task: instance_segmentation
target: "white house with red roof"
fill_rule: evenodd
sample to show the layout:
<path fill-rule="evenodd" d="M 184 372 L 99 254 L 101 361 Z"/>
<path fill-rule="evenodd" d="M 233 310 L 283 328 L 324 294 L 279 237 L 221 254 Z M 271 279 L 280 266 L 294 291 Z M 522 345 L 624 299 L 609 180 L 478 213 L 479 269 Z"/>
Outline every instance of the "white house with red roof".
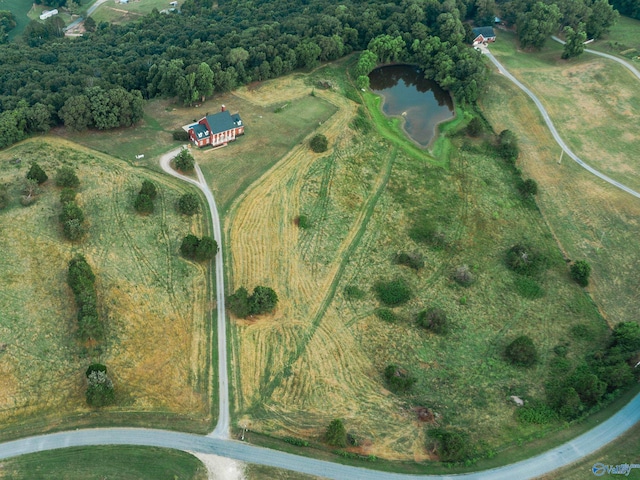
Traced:
<path fill-rule="evenodd" d="M 189 135 L 190 140 L 198 147 L 211 146 L 215 147 L 220 146 L 226 146 L 228 142 L 236 140 L 237 137 L 244 134 L 244 125 L 238 113 L 231 115 L 223 104 L 220 112 L 212 115 L 208 114 L 196 123 L 186 125 L 182 127 Z"/>

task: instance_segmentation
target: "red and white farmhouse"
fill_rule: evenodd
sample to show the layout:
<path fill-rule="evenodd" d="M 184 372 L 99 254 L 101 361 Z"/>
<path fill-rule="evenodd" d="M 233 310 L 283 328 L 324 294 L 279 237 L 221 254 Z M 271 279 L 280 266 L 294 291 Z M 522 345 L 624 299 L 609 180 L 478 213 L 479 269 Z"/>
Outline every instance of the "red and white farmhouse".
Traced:
<path fill-rule="evenodd" d="M 215 147 L 220 146 L 226 146 L 228 142 L 233 141 L 239 136 L 244 134 L 244 125 L 238 113 L 231 115 L 223 104 L 220 112 L 212 115 L 208 114 L 196 123 L 183 126 L 183 129 L 188 132 L 190 140 L 198 147 L 211 146 Z"/>
<path fill-rule="evenodd" d="M 474 47 L 481 44 L 487 45 L 487 43 L 495 42 L 496 38 L 496 35 L 493 27 L 488 26 L 486 27 L 481 27 L 473 28 L 472 30 L 474 37 L 472 44 Z"/>

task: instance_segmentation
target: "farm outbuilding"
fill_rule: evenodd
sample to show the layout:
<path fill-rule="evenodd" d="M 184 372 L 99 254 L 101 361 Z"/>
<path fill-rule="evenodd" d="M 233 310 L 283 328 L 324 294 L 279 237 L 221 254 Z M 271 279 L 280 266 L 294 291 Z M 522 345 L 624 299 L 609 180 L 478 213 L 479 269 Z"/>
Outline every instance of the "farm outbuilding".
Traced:
<path fill-rule="evenodd" d="M 213 115 L 208 114 L 196 123 L 183 126 L 183 130 L 187 131 L 191 140 L 196 146 L 201 147 L 209 145 L 214 146 L 226 146 L 230 141 L 234 141 L 236 137 L 244 134 L 244 125 L 238 113 L 232 115 L 222 104 L 221 111 Z"/>
<path fill-rule="evenodd" d="M 57 9 L 52 9 L 54 10 L 43 11 L 41 15 L 39 16 L 40 20 L 46 20 L 46 19 L 56 15 L 59 13 Z"/>

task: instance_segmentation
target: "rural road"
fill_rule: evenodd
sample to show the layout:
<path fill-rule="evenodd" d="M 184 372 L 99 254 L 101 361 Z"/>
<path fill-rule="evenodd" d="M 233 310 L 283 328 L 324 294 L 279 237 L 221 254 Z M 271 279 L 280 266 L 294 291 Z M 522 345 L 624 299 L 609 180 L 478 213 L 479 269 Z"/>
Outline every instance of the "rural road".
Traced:
<path fill-rule="evenodd" d="M 87 18 L 101 5 L 107 2 L 109 0 L 98 0 L 90 7 L 89 7 L 85 15 L 78 18 L 68 25 L 62 30 L 66 31 L 71 30 Z"/>
<path fill-rule="evenodd" d="M 640 71 L 628 62 L 616 56 L 593 50 L 585 48 L 584 52 L 590 53 L 610 59 L 615 61 L 621 64 L 626 68 L 630 70 L 633 75 L 640 79 Z M 562 40 L 555 36 L 550 37 L 555 41 L 560 43 L 564 45 L 566 42 Z"/>
<path fill-rule="evenodd" d="M 227 356 L 224 272 L 222 249 L 223 249 L 220 222 L 216 204 L 212 193 L 198 164 L 194 164 L 198 180 L 186 176 L 179 173 L 170 166 L 170 161 L 179 153 L 182 148 L 177 148 L 163 155 L 160 159 L 161 168 L 167 173 L 179 179 L 196 186 L 204 195 L 208 203 L 215 240 L 220 247 L 215 259 L 216 291 L 217 317 L 218 359 L 219 371 L 218 375 L 219 387 L 219 409 L 218 422 L 214 430 L 209 436 L 225 440 L 229 435 L 229 409 Z"/>
<path fill-rule="evenodd" d="M 0 444 L 0 460 L 11 457 L 35 452 L 70 447 L 98 445 L 139 445 L 161 447 L 201 453 L 207 453 L 247 462 L 281 468 L 337 480 L 409 480 L 413 479 L 512 480 L 532 479 L 574 462 L 591 453 L 618 437 L 640 420 L 640 396 L 636 396 L 631 402 L 604 423 L 571 441 L 538 456 L 500 468 L 460 475 L 408 475 L 357 468 L 254 446 L 238 441 L 162 430 L 117 428 L 77 430 L 32 437 Z M 609 463 L 632 463 L 636 459 L 612 458 Z M 585 470 L 585 479 L 592 475 Z"/>
<path fill-rule="evenodd" d="M 640 199 L 640 193 L 605 175 L 584 162 L 576 154 L 572 152 L 558 133 L 545 108 L 537 97 L 524 85 L 511 74 L 505 68 L 493 55 L 486 46 L 482 46 L 481 50 L 498 69 L 500 73 L 510 80 L 523 91 L 532 99 L 539 110 L 545 122 L 549 128 L 555 140 L 566 154 L 571 158 L 579 165 L 594 175 L 614 186 Z M 611 56 L 604 54 L 600 54 L 604 56 L 611 57 Z"/>

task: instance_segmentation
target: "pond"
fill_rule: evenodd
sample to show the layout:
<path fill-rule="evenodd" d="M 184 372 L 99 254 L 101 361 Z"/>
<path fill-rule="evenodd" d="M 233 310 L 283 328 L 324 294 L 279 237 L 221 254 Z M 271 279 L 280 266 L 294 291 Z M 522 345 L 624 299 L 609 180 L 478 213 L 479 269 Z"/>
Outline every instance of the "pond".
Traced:
<path fill-rule="evenodd" d="M 407 65 L 382 66 L 374 70 L 369 74 L 371 91 L 383 97 L 382 111 L 388 116 L 402 117 L 403 121 L 403 128 L 409 137 L 423 147 L 427 147 L 436 134 L 437 125 L 442 122 L 453 118 L 454 114 L 453 102 L 449 94 L 441 88 L 434 82 L 424 78 L 423 72 L 415 66 Z"/>

